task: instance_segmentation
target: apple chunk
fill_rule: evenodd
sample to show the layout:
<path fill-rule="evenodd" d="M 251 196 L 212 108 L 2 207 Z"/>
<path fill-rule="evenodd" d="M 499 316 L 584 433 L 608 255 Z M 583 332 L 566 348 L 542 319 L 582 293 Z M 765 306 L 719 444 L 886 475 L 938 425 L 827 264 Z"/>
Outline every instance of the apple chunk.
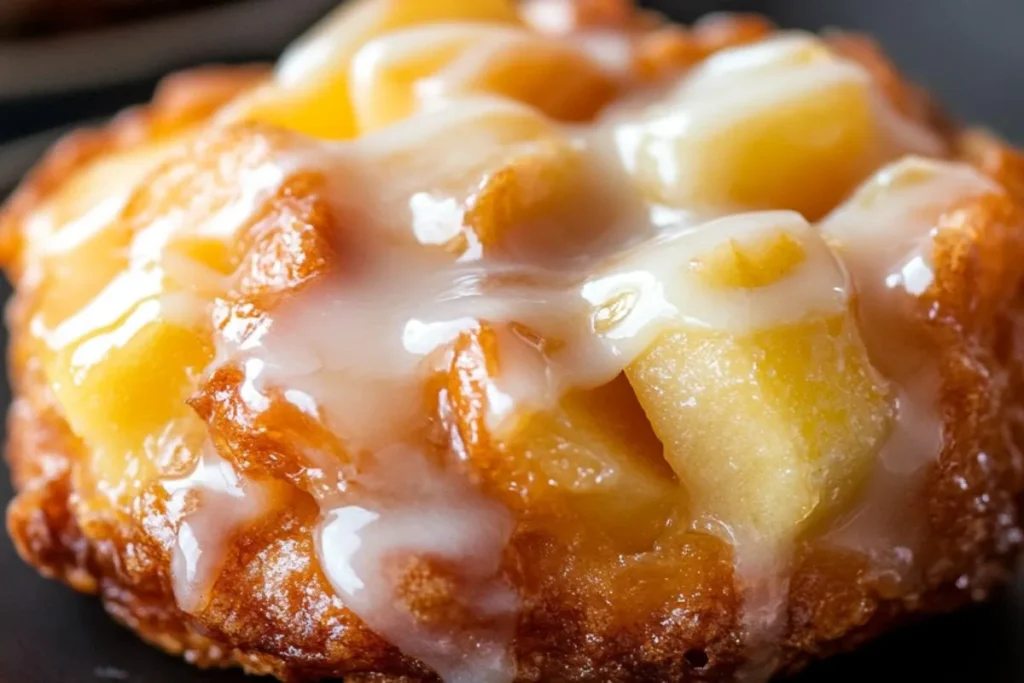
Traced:
<path fill-rule="evenodd" d="M 662 457 L 662 447 L 652 432 L 628 382 L 622 376 L 599 388 L 569 393 L 554 410 L 535 413 L 522 421 L 520 428 L 505 441 L 505 447 L 516 452 L 535 470 L 534 477 L 571 499 L 573 508 L 585 519 L 596 523 L 606 532 L 619 539 L 633 538 L 643 544 L 643 537 L 657 530 L 673 507 L 685 501 Z"/>
<path fill-rule="evenodd" d="M 385 130 L 370 134 L 352 143 L 350 158 L 357 163 L 361 181 L 374 189 L 364 193 L 370 203 L 365 211 L 401 232 L 401 241 L 442 247 L 449 252 L 467 257 L 495 250 L 517 250 L 521 253 L 547 254 L 561 250 L 576 250 L 605 224 L 578 220 L 596 204 L 587 192 L 584 157 L 550 120 L 531 108 L 509 100 L 490 97 L 468 97 L 442 111 L 424 111 Z"/>
<path fill-rule="evenodd" d="M 496 491 L 512 508 L 520 508 L 528 515 L 568 522 L 573 519 L 593 527 L 599 537 L 612 537 L 624 548 L 642 545 L 654 539 L 676 507 L 685 502 L 672 473 L 662 458 L 662 449 L 624 375 L 596 388 L 574 390 L 548 404 L 534 405 L 544 364 L 537 350 L 515 349 L 509 335 L 499 334 L 491 327 L 465 333 L 457 340 L 447 378 L 444 411 L 450 416 L 468 464 L 490 490 Z M 500 400 L 505 382 L 534 386 L 530 402 Z M 531 353 L 530 361 L 520 365 L 512 360 L 520 353 Z"/>
<path fill-rule="evenodd" d="M 226 117 L 267 122 L 317 137 L 329 139 L 348 139 L 358 134 L 350 93 L 350 72 L 353 58 L 361 47 L 374 38 L 396 28 L 443 21 L 518 23 L 518 17 L 513 3 L 508 0 L 358 0 L 343 5 L 288 49 L 279 61 L 274 80 L 243 97 L 226 111 Z"/>
<path fill-rule="evenodd" d="M 647 353 L 632 364 L 627 373 L 658 434 L 665 441 L 667 457 L 688 486 L 695 508 L 707 515 L 707 522 L 724 524 L 733 534 L 754 533 L 757 537 L 771 540 L 790 537 L 816 512 L 835 509 L 849 499 L 866 472 L 888 430 L 890 416 L 886 392 L 869 365 L 851 318 L 832 316 L 739 336 L 697 331 L 678 331 L 664 334 Z"/>
<path fill-rule="evenodd" d="M 795 213 L 772 212 L 724 218 L 641 247 L 613 272 L 602 275 L 609 306 L 629 302 L 600 332 L 632 360 L 625 371 L 656 433 L 665 446 L 665 456 L 690 495 L 695 524 L 731 538 L 772 545 L 790 541 L 814 518 L 840 510 L 858 490 L 890 428 L 893 412 L 889 388 L 870 363 L 847 297 L 845 274 L 817 232 Z M 624 299 L 633 283 L 647 283 Z"/>
<path fill-rule="evenodd" d="M 367 44 L 355 57 L 351 74 L 353 103 L 361 130 L 372 130 L 388 125 L 437 100 L 462 96 L 468 93 L 493 93 L 530 105 L 558 120 L 581 121 L 589 119 L 616 94 L 617 85 L 605 70 L 575 45 L 557 38 L 537 35 L 524 29 L 508 26 L 481 26 L 470 23 L 421 25 L 389 33 Z"/>
<path fill-rule="evenodd" d="M 616 125 L 615 136 L 623 162 L 647 197 L 676 207 L 697 205 L 754 209 L 793 209 L 814 220 L 823 215 L 877 164 L 880 147 L 872 105 L 873 94 L 869 77 L 858 67 L 835 56 L 814 37 L 787 35 L 747 46 L 728 49 L 712 57 L 685 78 L 667 99 L 622 117 Z"/>

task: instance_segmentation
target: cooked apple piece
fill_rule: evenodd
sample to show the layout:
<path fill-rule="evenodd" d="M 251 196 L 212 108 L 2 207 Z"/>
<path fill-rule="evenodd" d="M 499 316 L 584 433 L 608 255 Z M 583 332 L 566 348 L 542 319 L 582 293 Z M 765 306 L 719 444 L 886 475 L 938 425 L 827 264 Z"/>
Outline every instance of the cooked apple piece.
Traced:
<path fill-rule="evenodd" d="M 421 244 L 440 245 L 453 253 L 461 254 L 505 246 L 530 249 L 533 241 L 543 242 L 538 254 L 570 244 L 580 231 L 593 231 L 595 224 L 557 219 L 579 208 L 585 197 L 582 159 L 569 140 L 563 137 L 552 123 L 532 109 L 510 101 L 491 98 L 469 98 L 442 113 L 424 112 L 394 127 L 356 141 L 352 150 L 364 182 L 374 185 L 372 215 L 383 217 L 410 212 L 397 218 L 380 221 L 384 226 L 411 226 L 411 232 L 397 236 L 401 239 L 414 239 Z"/>
<path fill-rule="evenodd" d="M 571 391 L 550 408 L 508 403 L 502 385 L 541 382 L 543 378 L 528 376 L 533 372 L 543 373 L 544 362 L 537 349 L 511 348 L 522 344 L 511 335 L 500 335 L 488 327 L 463 334 L 455 345 L 447 383 L 447 401 L 470 465 L 485 479 L 487 486 L 502 492 L 509 503 L 533 514 L 560 516 L 566 508 L 579 519 L 592 524 L 623 543 L 645 544 L 661 529 L 673 508 L 682 502 L 672 473 L 662 458 L 662 449 L 624 376 L 595 389 Z M 529 362 L 510 360 L 521 353 L 532 356 Z"/>
<path fill-rule="evenodd" d="M 792 538 L 815 513 L 834 512 L 850 498 L 867 472 L 888 429 L 890 413 L 886 390 L 870 366 L 851 318 L 833 316 L 741 336 L 694 331 L 665 333 L 627 372 L 656 430 L 666 444 L 667 456 L 687 485 L 696 510 L 705 515 L 703 522 L 722 525 L 729 533 L 771 543 Z"/>
<path fill-rule="evenodd" d="M 880 170 L 819 225 L 822 232 L 842 258 L 858 291 L 857 312 L 863 326 L 865 341 L 878 368 L 913 394 L 909 404 L 931 411 L 938 377 L 933 332 L 920 323 L 931 303 L 921 303 L 922 297 L 932 301 L 945 284 L 935 280 L 939 271 L 959 272 L 953 265 L 936 263 L 940 252 L 950 254 L 961 250 L 938 246 L 944 238 L 960 239 L 989 207 L 1005 206 L 1006 192 L 993 180 L 967 164 L 908 157 Z M 915 440 L 926 457 L 933 457 L 942 447 L 941 420 L 933 414 L 930 429 L 921 429 Z M 1000 255 L 975 252 L 972 257 L 986 264 L 986 272 L 996 277 L 1004 263 Z M 980 306 L 987 293 L 981 277 L 972 281 L 972 307 Z M 923 446 L 931 438 L 932 448 Z M 977 249 L 973 236 L 971 251 Z"/>
<path fill-rule="evenodd" d="M 663 459 L 661 444 L 654 435 L 625 376 L 608 384 L 592 390 L 571 392 L 554 410 L 536 412 L 521 420 L 512 434 L 508 435 L 499 447 L 523 461 L 533 480 L 546 482 L 556 495 L 570 497 L 572 508 L 585 519 L 621 541 L 632 539 L 641 546 L 659 531 L 672 508 L 685 502 Z"/>
<path fill-rule="evenodd" d="M 728 49 L 712 56 L 683 80 L 668 100 L 647 107 L 634 119 L 626 117 L 616 127 L 615 135 L 622 159 L 647 197 L 671 205 L 793 209 L 812 219 L 822 216 L 876 165 L 882 149 L 873 114 L 870 78 L 860 68 L 833 55 L 818 39 L 801 35 L 786 35 L 751 45 Z"/>
<path fill-rule="evenodd" d="M 133 149 L 110 155 L 87 164 L 76 172 L 55 195 L 49 198 L 27 222 L 26 232 L 30 238 L 26 242 L 27 253 L 22 258 L 28 262 L 52 254 L 70 251 L 105 231 L 125 207 L 139 183 L 153 170 L 174 153 L 176 145 L 184 145 L 189 137 L 185 133 Z M 96 249 L 91 258 L 110 259 L 123 257 L 118 248 L 125 244 L 129 236 L 123 229 L 118 236 L 108 243 L 108 249 Z M 83 277 L 76 272 L 75 278 Z"/>
<path fill-rule="evenodd" d="M 264 121 L 320 138 L 345 140 L 358 134 L 350 93 L 350 72 L 353 58 L 361 47 L 370 40 L 391 30 L 419 24 L 447 21 L 519 23 L 513 3 L 508 0 L 358 0 L 345 3 L 282 55 L 273 81 L 241 98 L 225 114 L 227 118 Z"/>
<path fill-rule="evenodd" d="M 482 250 L 493 253 L 501 251 L 546 258 L 555 258 L 578 253 L 613 228 L 617 209 L 614 195 L 600 195 L 597 177 L 590 174 L 582 156 L 565 139 L 555 138 L 510 149 L 508 156 L 486 172 L 466 203 L 465 225 L 471 240 L 479 243 Z"/>
<path fill-rule="evenodd" d="M 815 517 L 837 511 L 850 499 L 867 473 L 890 426 L 892 406 L 887 385 L 872 368 L 849 307 L 843 271 L 815 230 L 795 213 L 773 212 L 736 216 L 712 222 L 641 248 L 613 273 L 602 275 L 590 288 L 620 310 L 597 327 L 607 341 L 639 353 L 625 371 L 673 467 L 690 495 L 695 522 L 732 538 L 771 545 L 790 541 Z"/>
<path fill-rule="evenodd" d="M 600 66 L 571 43 L 513 27 L 483 26 L 463 23 L 429 25 L 392 32 L 367 44 L 354 58 L 352 72 L 352 100 L 361 130 L 373 130 L 397 121 L 432 101 L 477 92 L 500 94 L 535 107 L 553 118 L 568 121 L 588 120 L 616 94 L 616 83 Z"/>
<path fill-rule="evenodd" d="M 213 357 L 213 344 L 197 330 L 170 322 L 157 299 L 150 299 L 139 304 L 120 324 L 82 339 L 75 345 L 53 356 L 46 364 L 46 370 L 72 430 L 94 449 L 91 464 L 97 477 L 104 481 L 124 483 L 124 493 L 150 480 L 157 470 L 157 463 L 171 461 L 176 451 L 197 449 L 206 433 L 204 427 L 187 406 L 186 400 L 194 389 L 194 380 Z"/>
<path fill-rule="evenodd" d="M 42 291 L 36 329 L 45 350 L 41 355 L 44 369 L 72 431 L 93 449 L 92 465 L 98 480 L 130 482 L 130 488 L 151 478 L 154 459 L 169 457 L 174 448 L 196 447 L 201 441 L 202 427 L 185 403 L 198 375 L 213 356 L 212 340 L 201 332 L 201 314 L 190 310 L 194 307 L 187 289 L 170 288 L 157 260 L 144 262 L 127 226 L 116 222 L 90 240 L 65 253 L 48 255 L 49 278 Z M 60 277 L 62 272 L 89 273 L 88 279 Z"/>
<path fill-rule="evenodd" d="M 969 165 L 945 162 L 916 157 L 909 157 L 881 169 L 821 223 L 822 232 L 842 255 L 858 285 L 867 294 L 877 294 L 881 290 L 902 289 L 919 296 L 933 283 L 932 257 L 938 221 L 943 213 L 966 201 L 988 195 L 1000 194 L 1004 191 L 992 180 Z"/>
<path fill-rule="evenodd" d="M 31 325 L 43 369 L 73 431 L 96 450 L 95 466 L 107 481 L 145 480 L 149 468 L 124 457 L 126 442 L 139 449 L 148 435 L 157 434 L 184 412 L 176 410 L 185 396 L 170 390 L 153 392 L 151 382 L 167 383 L 178 370 L 177 361 L 198 373 L 211 350 L 198 348 L 182 328 L 159 329 L 154 323 L 159 316 L 160 272 L 127 272 L 132 254 L 133 229 L 120 219 L 144 178 L 168 156 L 169 145 L 151 144 L 97 161 L 79 170 L 35 215 L 27 229 L 32 238 L 24 257 L 28 266 L 43 274 L 38 288 Z M 149 350 L 173 360 L 164 365 L 152 366 Z M 140 350 L 140 342 L 148 353 L 121 354 Z M 132 477 L 125 473 L 132 466 Z"/>
<path fill-rule="evenodd" d="M 788 276 L 806 260 L 806 252 L 800 243 L 784 232 L 761 237 L 745 243 L 731 239 L 715 247 L 710 251 L 693 259 L 689 265 L 708 286 L 721 289 L 752 289 L 768 286 Z"/>
<path fill-rule="evenodd" d="M 31 324 L 42 366 L 72 431 L 90 447 L 97 482 L 128 482 L 117 491 L 127 494 L 149 481 L 157 463 L 167 468 L 169 458 L 185 459 L 201 445 L 206 428 L 185 402 L 214 355 L 211 304 L 230 287 L 238 258 L 234 251 L 251 218 L 237 219 L 239 207 L 252 210 L 252 202 L 269 202 L 283 185 L 296 192 L 302 189 L 267 168 L 275 163 L 272 140 L 248 131 L 224 130 L 196 145 L 196 155 L 176 157 L 151 173 L 133 177 L 114 207 L 67 220 L 63 229 L 48 235 L 48 249 L 37 256 L 42 278 Z M 90 206 L 81 196 L 93 176 L 91 171 L 53 200 L 53 212 L 74 215 Z M 101 176 L 124 184 L 124 176 Z M 302 214 L 286 226 L 302 224 Z M 120 170 L 140 170 L 135 165 Z"/>

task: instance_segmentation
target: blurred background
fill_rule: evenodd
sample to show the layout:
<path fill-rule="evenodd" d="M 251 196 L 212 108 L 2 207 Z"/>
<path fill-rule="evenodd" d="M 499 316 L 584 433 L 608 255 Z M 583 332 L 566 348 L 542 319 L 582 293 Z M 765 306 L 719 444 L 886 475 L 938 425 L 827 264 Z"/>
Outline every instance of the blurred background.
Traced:
<path fill-rule="evenodd" d="M 45 148 L 68 127 L 98 121 L 124 107 L 148 99 L 158 78 L 171 71 L 199 63 L 272 60 L 286 43 L 336 4 L 338 0 L 0 0 L 0 198 L 4 197 Z M 651 0 L 645 3 L 685 22 L 712 11 L 753 11 L 765 13 L 782 26 L 815 29 L 832 26 L 871 32 L 914 80 L 930 88 L 958 118 L 986 125 L 1017 142 L 1024 143 L 1024 94 L 1019 74 L 1024 73 L 1024 0 Z M 5 535 L 0 533 L 0 683 L 76 683 L 109 680 L 143 683 L 240 683 L 248 679 L 239 674 L 197 672 L 146 647 L 108 620 L 97 603 L 43 580 L 17 560 Z M 944 681 L 995 682 L 1024 680 L 1019 667 L 1024 645 L 1024 617 L 1019 592 L 1009 592 L 996 602 L 905 629 L 857 653 L 813 667 L 798 683 Z M 0 464 L 0 509 L 10 495 L 8 480 Z M 0 407 L 9 401 L 9 387 L 0 382 Z M 9 291 L 0 285 L 0 299 Z"/>

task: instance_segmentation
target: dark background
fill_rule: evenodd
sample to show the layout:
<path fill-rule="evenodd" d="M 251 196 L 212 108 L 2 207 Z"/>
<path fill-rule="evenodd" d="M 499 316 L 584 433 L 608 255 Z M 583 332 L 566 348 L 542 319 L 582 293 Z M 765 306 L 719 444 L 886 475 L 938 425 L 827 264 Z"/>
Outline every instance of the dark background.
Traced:
<path fill-rule="evenodd" d="M 817 29 L 832 26 L 868 31 L 878 38 L 905 71 L 940 97 L 957 117 L 988 125 L 1019 143 L 1024 140 L 1024 0 L 656 0 L 648 3 L 686 22 L 705 12 L 721 10 L 765 12 L 783 26 Z M 128 681 L 132 683 L 237 683 L 254 680 L 237 673 L 199 672 L 142 644 L 107 618 L 96 601 L 42 579 L 18 561 L 4 534 L 0 534 L 0 683 L 90 683 L 96 681 Z M 901 630 L 856 653 L 812 667 L 798 683 L 965 681 L 981 683 L 1023 680 L 1018 660 L 1024 647 L 1024 619 L 1016 592 L 1008 592 L 997 601 Z M 0 100 L 0 177 L 13 175 L 15 160 L 2 154 L 15 141 L 46 130 L 79 120 L 107 115 L 128 104 L 146 100 L 159 74 L 95 91 L 57 94 L 31 100 Z M 224 62 L 272 58 L 282 46 L 270 43 L 263 49 L 231 52 L 231 27 L 225 27 Z M 12 493 L 0 465 L 0 507 Z M 19 158 L 32 157 L 35 144 L 17 142 Z M 0 403 L 9 402 L 9 387 L 0 383 Z M 0 181 L 0 197 L 10 189 Z M 3 284 L 0 297 L 9 292 Z"/>

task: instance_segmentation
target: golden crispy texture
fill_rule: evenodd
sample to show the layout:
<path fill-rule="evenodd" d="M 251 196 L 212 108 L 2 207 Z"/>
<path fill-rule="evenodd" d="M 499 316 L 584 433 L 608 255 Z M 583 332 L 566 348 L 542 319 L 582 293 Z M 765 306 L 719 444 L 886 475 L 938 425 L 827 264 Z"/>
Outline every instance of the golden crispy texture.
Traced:
<path fill-rule="evenodd" d="M 677 25 L 665 25 L 645 33 L 639 40 L 634 59 L 634 68 L 641 79 L 654 80 L 675 74 L 719 50 L 754 42 L 767 36 L 773 29 L 773 25 L 762 16 L 750 14 L 735 14 L 731 15 L 711 15 L 690 29 Z"/>
<path fill-rule="evenodd" d="M 255 71 L 186 74 L 166 84 L 149 108 L 129 114 L 102 131 L 77 134 L 56 147 L 0 215 L 4 262 L 18 289 L 10 316 L 13 338 L 11 365 L 17 397 L 10 411 L 8 457 L 19 493 L 7 512 L 7 526 L 22 556 L 45 575 L 101 597 L 108 611 L 147 640 L 202 666 L 238 666 L 293 682 L 343 676 L 352 681 L 435 681 L 435 675 L 369 630 L 336 596 L 316 563 L 312 529 L 318 514 L 302 445 L 312 443 L 339 458 L 342 477 L 349 457 L 335 437 L 284 400 L 275 400 L 272 409 L 254 416 L 239 393 L 242 374 L 226 367 L 204 382 L 189 404 L 210 429 L 222 455 L 242 472 L 278 482 L 271 513 L 233 539 L 209 604 L 193 616 L 178 610 L 170 586 L 170 554 L 174 536 L 163 490 L 153 485 L 121 509 L 91 509 L 77 496 L 86 446 L 72 433 L 28 346 L 27 322 L 34 309 L 34 283 L 22 277 L 22 219 L 88 160 L 158 139 L 201 120 L 226 99 L 263 76 Z M 1011 195 L 987 197 L 947 213 L 942 222 L 963 228 L 945 233 L 936 258 L 937 284 L 919 303 L 919 320 L 933 340 L 940 362 L 946 448 L 920 496 L 932 531 L 923 555 L 925 591 L 911 602 L 870 577 L 864 558 L 806 543 L 797 552 L 780 666 L 791 672 L 814 658 L 850 648 L 916 613 L 946 610 L 984 595 L 1005 576 L 1006 562 L 1020 534 L 1015 498 L 1024 485 L 1024 463 L 1021 459 L 1024 313 L 1019 296 L 1024 255 L 1024 165 L 1016 154 L 990 138 L 967 136 L 960 154 L 1008 188 Z M 610 540 L 585 538 L 577 519 L 545 508 L 520 523 L 509 546 L 509 565 L 524 599 L 514 647 L 521 683 L 557 680 L 607 682 L 713 681 L 728 678 L 743 661 L 740 599 L 734 589 L 732 549 L 719 538 L 681 531 L 655 546 L 623 556 Z M 228 260 L 236 292 L 220 308 L 218 324 L 255 325 L 279 300 L 336 268 L 344 268 L 343 217 L 330 215 L 316 176 L 296 176 L 265 204 L 243 232 Z M 505 471 L 483 423 L 482 392 L 471 389 L 495 360 L 484 330 L 461 339 L 449 372 L 437 378 L 432 401 L 449 403 L 448 419 L 435 421 L 438 443 L 457 432 L 484 487 L 505 483 L 495 494 L 510 504 L 545 494 Z M 244 124 L 215 134 L 204 155 L 169 162 L 133 200 L 133 211 L 154 210 L 192 190 L 171 183 L 182 162 L 210 172 L 222 150 L 254 143 L 287 147 L 293 138 L 277 131 Z M 407 600 L 424 611 L 445 603 L 443 575 L 429 567 L 407 567 Z M 651 44 L 646 70 L 655 75 L 689 60 L 680 34 L 667 33 Z M 716 25 L 701 41 L 719 47 L 764 33 L 763 22 Z M 615 3 L 594 3 L 596 22 L 606 21 Z M 217 179 L 193 190 L 215 196 Z"/>
<path fill-rule="evenodd" d="M 269 70 L 262 66 L 225 68 L 212 67 L 169 76 L 159 86 L 150 105 L 125 110 L 104 128 L 78 130 L 62 138 L 48 153 L 45 158 L 23 181 L 15 193 L 7 200 L 0 215 L 0 258 L 8 269 L 18 268 L 22 235 L 19 227 L 23 219 L 74 174 L 95 160 L 121 151 L 151 144 L 203 121 L 227 101 L 269 76 Z"/>

